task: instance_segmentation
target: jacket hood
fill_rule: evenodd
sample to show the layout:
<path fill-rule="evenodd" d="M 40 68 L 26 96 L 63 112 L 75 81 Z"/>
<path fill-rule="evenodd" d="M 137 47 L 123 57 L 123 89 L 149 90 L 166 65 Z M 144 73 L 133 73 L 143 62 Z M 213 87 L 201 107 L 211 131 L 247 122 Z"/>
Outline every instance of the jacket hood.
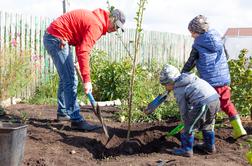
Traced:
<path fill-rule="evenodd" d="M 101 23 L 103 27 L 103 34 L 104 36 L 107 32 L 109 23 L 109 12 L 105 10 L 101 9 L 97 9 L 91 12 L 97 17 L 97 18 Z"/>
<path fill-rule="evenodd" d="M 195 48 L 197 49 L 197 46 L 203 47 L 209 50 L 210 51 L 217 52 L 215 51 L 222 50 L 223 46 L 223 43 L 220 35 L 216 30 L 212 29 L 210 30 L 209 31 L 199 35 L 195 40 L 194 43 Z"/>
<path fill-rule="evenodd" d="M 175 82 L 175 88 L 187 86 L 189 84 L 193 83 L 197 78 L 197 76 L 196 75 L 192 73 L 193 74 L 187 73 L 182 73 L 179 77 Z"/>

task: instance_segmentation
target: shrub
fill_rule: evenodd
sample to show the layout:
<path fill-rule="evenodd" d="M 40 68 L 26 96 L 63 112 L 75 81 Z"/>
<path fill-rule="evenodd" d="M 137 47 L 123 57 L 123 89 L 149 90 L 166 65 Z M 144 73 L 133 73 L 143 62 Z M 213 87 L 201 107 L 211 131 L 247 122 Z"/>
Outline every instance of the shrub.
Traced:
<path fill-rule="evenodd" d="M 54 73 L 50 75 L 48 81 L 42 83 L 40 86 L 36 87 L 36 89 L 34 95 L 28 101 L 29 103 L 34 104 L 51 104 L 53 105 L 57 103 L 57 94 L 59 78 L 57 73 Z"/>
<path fill-rule="evenodd" d="M 119 62 L 114 62 L 109 59 L 108 55 L 104 51 L 98 50 L 94 50 L 91 57 L 90 61 L 91 67 L 91 76 L 93 87 L 93 92 L 94 96 L 97 100 L 106 101 L 106 100 L 121 99 L 127 98 L 127 93 L 129 84 L 130 62 L 126 59 L 123 60 Z"/>
<path fill-rule="evenodd" d="M 0 51 L 0 100 L 3 100 L 14 96 L 22 91 L 33 80 L 34 76 L 35 75 L 33 70 L 32 69 L 32 63 L 28 51 L 18 51 L 16 47 L 3 47 Z"/>
<path fill-rule="evenodd" d="M 251 57 L 249 58 L 246 56 L 248 51 L 247 49 L 244 49 L 240 51 L 239 59 L 235 60 L 230 60 L 229 62 L 230 72 L 232 80 L 231 84 L 232 92 L 232 99 L 236 107 L 240 114 L 245 116 L 250 114 L 250 111 L 252 111 L 252 90 L 251 92 L 252 86 L 252 59 Z"/>
<path fill-rule="evenodd" d="M 98 50 L 94 50 L 91 59 L 91 74 L 93 85 L 93 92 L 96 99 L 101 101 L 106 100 L 114 100 L 118 98 L 123 101 L 123 105 L 121 108 L 123 111 L 116 116 L 120 119 L 124 119 L 128 116 L 126 111 L 128 106 L 128 93 L 130 77 L 131 65 L 131 61 L 128 59 L 124 59 L 119 62 L 111 62 L 106 53 L 102 51 Z M 154 59 L 152 64 L 147 67 L 144 65 L 137 65 L 136 70 L 135 84 L 133 92 L 134 93 L 133 102 L 133 108 L 132 121 L 148 121 L 158 119 L 160 120 L 168 117 L 169 116 L 178 116 L 178 109 L 176 103 L 174 99 L 171 94 L 169 101 L 165 104 L 161 105 L 151 116 L 147 116 L 142 112 L 145 107 L 159 94 L 164 92 L 165 90 L 159 83 L 159 76 L 160 68 Z"/>

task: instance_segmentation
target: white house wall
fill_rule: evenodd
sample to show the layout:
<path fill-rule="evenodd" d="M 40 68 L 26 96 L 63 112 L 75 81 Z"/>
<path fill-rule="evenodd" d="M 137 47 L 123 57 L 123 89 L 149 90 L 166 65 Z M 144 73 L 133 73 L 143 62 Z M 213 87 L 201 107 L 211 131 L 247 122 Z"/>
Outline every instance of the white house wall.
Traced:
<path fill-rule="evenodd" d="M 248 56 L 252 56 L 252 36 L 248 37 L 225 37 L 224 41 L 226 49 L 229 55 L 229 59 L 237 59 L 240 52 L 240 50 L 241 50 L 245 48 L 249 50 L 248 55 Z"/>

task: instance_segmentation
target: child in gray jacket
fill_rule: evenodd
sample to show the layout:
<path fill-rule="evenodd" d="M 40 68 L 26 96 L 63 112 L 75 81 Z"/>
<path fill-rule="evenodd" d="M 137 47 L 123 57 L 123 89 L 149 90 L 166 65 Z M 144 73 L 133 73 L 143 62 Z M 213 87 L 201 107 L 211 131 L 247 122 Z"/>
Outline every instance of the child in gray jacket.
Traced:
<path fill-rule="evenodd" d="M 166 64 L 163 68 L 160 74 L 160 83 L 165 86 L 166 90 L 169 91 L 174 90 L 174 95 L 179 106 L 180 113 L 182 122 L 184 123 L 184 128 L 181 134 L 181 147 L 173 150 L 173 154 L 178 155 L 189 157 L 193 156 L 194 130 L 197 129 L 202 131 L 203 135 L 203 139 L 204 143 L 202 144 L 195 145 L 195 147 L 207 153 L 213 153 L 216 151 L 215 146 L 215 137 L 214 130 L 215 118 L 216 114 L 219 110 L 220 104 L 219 100 L 219 96 L 215 90 L 210 84 L 196 76 L 195 74 L 185 73 L 180 74 L 179 70 L 173 66 Z"/>

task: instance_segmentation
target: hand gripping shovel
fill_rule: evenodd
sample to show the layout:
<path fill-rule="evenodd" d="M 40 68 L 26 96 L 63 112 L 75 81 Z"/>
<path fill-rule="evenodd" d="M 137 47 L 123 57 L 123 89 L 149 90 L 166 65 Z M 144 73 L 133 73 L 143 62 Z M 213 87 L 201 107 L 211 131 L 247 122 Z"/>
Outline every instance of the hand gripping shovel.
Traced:
<path fill-rule="evenodd" d="M 107 129 L 106 125 L 105 125 L 103 120 L 101 114 L 99 107 L 99 106 L 96 102 L 92 94 L 90 93 L 87 94 L 87 95 L 90 102 L 92 106 L 92 109 L 95 115 L 99 120 L 101 124 L 106 137 L 109 138 L 108 130 Z M 82 79 L 80 71 L 77 66 L 76 64 L 75 66 L 76 70 L 79 77 Z"/>

